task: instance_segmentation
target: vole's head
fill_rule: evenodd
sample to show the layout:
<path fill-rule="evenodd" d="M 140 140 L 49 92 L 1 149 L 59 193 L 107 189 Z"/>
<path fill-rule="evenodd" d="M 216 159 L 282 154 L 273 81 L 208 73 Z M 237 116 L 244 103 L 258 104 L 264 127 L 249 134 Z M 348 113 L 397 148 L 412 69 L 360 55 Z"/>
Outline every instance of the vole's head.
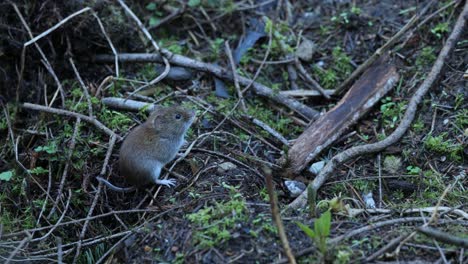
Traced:
<path fill-rule="evenodd" d="M 156 107 L 155 109 L 146 122 L 150 126 L 162 137 L 169 138 L 177 138 L 185 134 L 185 133 L 192 123 L 195 117 L 195 111 L 187 109 L 183 107 L 179 106 L 172 106 L 168 107 Z"/>

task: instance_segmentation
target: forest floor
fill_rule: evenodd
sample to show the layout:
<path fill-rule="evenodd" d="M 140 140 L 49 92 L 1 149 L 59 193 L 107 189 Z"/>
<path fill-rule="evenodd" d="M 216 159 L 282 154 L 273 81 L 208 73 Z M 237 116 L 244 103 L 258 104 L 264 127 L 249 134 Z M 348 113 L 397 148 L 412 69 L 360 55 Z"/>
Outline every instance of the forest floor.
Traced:
<path fill-rule="evenodd" d="M 288 207 L 296 198 L 284 181 L 309 184 L 320 171 L 321 165 L 349 148 L 385 140 L 402 122 L 412 97 L 427 77 L 465 5 L 465 1 L 349 1 L 231 1 L 192 0 L 188 1 L 126 1 L 156 42 L 152 43 L 118 0 L 66 1 L 32 0 L 1 3 L 0 26 L 0 98 L 2 109 L 0 126 L 0 262 L 137 263 L 288 263 L 278 227 L 273 220 L 266 180 L 270 168 L 286 237 L 298 263 L 467 263 L 468 215 L 467 175 L 468 109 L 467 90 L 468 41 L 466 27 L 445 62 L 443 70 L 419 105 L 414 119 L 403 137 L 381 151 L 358 156 L 339 164 L 314 197 L 310 196 L 306 207 Z M 103 99 L 113 97 L 163 105 L 180 104 L 197 112 L 196 120 L 189 130 L 181 158 L 167 165 L 162 177 L 177 178 L 177 186 L 170 188 L 155 186 L 128 193 L 113 192 L 94 179 L 100 175 L 120 186 L 129 186 L 118 170 L 119 148 L 128 132 L 147 118 L 146 108 L 129 111 L 109 106 Z M 399 77 L 392 89 L 376 101 L 374 106 L 319 153 L 300 173 L 283 174 L 284 158 L 295 141 L 317 118 L 293 107 L 303 104 L 310 113 L 327 113 L 344 97 L 336 91 L 352 73 L 420 13 L 420 18 L 389 47 L 385 63 L 395 66 Z M 219 72 L 172 63 L 168 77 L 154 84 L 146 85 L 164 72 L 166 64 L 155 62 L 114 61 L 113 52 L 158 54 L 158 48 L 223 70 Z M 332 96 L 328 99 L 311 89 L 312 85 L 299 66 Z M 271 93 L 265 96 L 257 88 L 238 80 L 242 77 L 263 85 Z M 443 233 L 441 237 L 419 231 L 427 226 Z M 111 61 L 99 60 L 99 55 L 111 55 Z M 276 98 L 286 95 L 291 101 L 282 102 Z M 460 241 L 444 240 L 444 235 Z"/>

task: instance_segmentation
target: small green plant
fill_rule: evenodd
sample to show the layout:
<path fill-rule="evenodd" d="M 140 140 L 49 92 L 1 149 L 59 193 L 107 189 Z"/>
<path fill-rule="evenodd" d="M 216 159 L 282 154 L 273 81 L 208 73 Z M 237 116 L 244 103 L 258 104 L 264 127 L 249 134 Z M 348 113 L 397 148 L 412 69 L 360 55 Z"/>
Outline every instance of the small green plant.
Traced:
<path fill-rule="evenodd" d="M 453 160 L 457 161 L 461 160 L 461 154 L 463 151 L 463 147 L 462 145 L 458 143 L 454 143 L 453 140 L 448 140 L 446 139 L 447 135 L 447 133 L 443 133 L 438 136 L 434 136 L 430 135 L 425 139 L 424 144 L 424 145 L 427 149 L 427 150 L 436 152 L 436 153 L 448 155 L 449 158 Z"/>
<path fill-rule="evenodd" d="M 420 70 L 425 68 L 429 66 L 427 65 L 432 65 L 436 58 L 435 51 L 435 49 L 431 47 L 424 47 L 421 52 L 417 58 L 415 63 L 418 69 L 420 69 Z"/>
<path fill-rule="evenodd" d="M 385 125 L 391 128 L 394 128 L 397 124 L 397 123 L 401 118 L 405 111 L 407 106 L 405 102 L 393 102 L 391 97 L 385 97 L 385 98 L 381 100 L 382 104 L 379 110 L 381 111 L 384 124 Z"/>
<path fill-rule="evenodd" d="M 338 16 L 332 16 L 331 21 L 336 23 L 345 25 L 350 24 L 351 20 L 351 18 L 353 15 L 358 16 L 360 15 L 362 11 L 359 7 L 354 6 L 348 11 L 341 12 Z"/>
<path fill-rule="evenodd" d="M 442 23 L 438 23 L 435 27 L 431 29 L 431 33 L 435 35 L 436 37 L 440 39 L 441 38 L 445 35 L 445 33 L 449 32 L 449 24 L 448 22 L 444 22 Z"/>
<path fill-rule="evenodd" d="M 314 74 L 315 74 L 319 77 L 320 83 L 325 89 L 332 89 L 336 86 L 338 79 L 336 72 L 332 69 L 329 69 L 325 70 L 317 66 L 314 66 L 313 69 Z"/>
<path fill-rule="evenodd" d="M 0 173 L 0 181 L 10 181 L 14 174 L 14 170 L 8 170 L 10 171 L 5 171 Z"/>
<path fill-rule="evenodd" d="M 327 255 L 327 241 L 329 237 L 330 233 L 331 223 L 331 212 L 332 211 L 328 210 L 322 214 L 319 218 L 315 220 L 314 224 L 314 228 L 313 230 L 309 227 L 299 222 L 295 222 L 303 232 L 307 234 L 307 236 L 313 240 L 321 253 L 324 259 Z"/>
<path fill-rule="evenodd" d="M 459 111 L 458 111 L 455 117 L 455 125 L 462 130 L 466 130 L 464 129 L 468 128 L 468 109 L 463 109 Z"/>
<path fill-rule="evenodd" d="M 397 174 L 400 169 L 402 165 L 401 158 L 391 155 L 387 156 L 386 156 L 383 163 L 384 170 L 392 174 Z"/>
<path fill-rule="evenodd" d="M 150 2 L 146 7 L 147 10 L 152 12 L 152 14 L 149 21 L 149 26 L 151 27 L 157 25 L 160 21 L 160 20 L 163 15 L 163 13 L 157 8 L 157 4 L 153 2 Z"/>
<path fill-rule="evenodd" d="M 208 248 L 220 243 L 224 242 L 230 239 L 231 235 L 230 229 L 233 229 L 236 223 L 245 221 L 247 220 L 245 199 L 242 196 L 237 190 L 236 187 L 225 184 L 222 186 L 229 190 L 231 198 L 228 202 L 216 202 L 212 205 L 199 210 L 198 212 L 187 215 L 187 219 L 196 226 L 196 231 L 194 232 L 193 239 L 194 243 L 203 248 Z"/>
<path fill-rule="evenodd" d="M 422 171 L 421 168 L 420 168 L 416 166 L 407 166 L 407 169 L 406 167 L 408 174 L 415 175 L 420 175 L 418 174 Z"/>

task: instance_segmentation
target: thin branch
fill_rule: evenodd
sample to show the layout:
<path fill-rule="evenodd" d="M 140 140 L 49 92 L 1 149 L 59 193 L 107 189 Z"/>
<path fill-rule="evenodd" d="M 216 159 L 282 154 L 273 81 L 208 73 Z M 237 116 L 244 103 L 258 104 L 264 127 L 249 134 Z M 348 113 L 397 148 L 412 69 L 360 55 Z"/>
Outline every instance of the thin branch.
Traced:
<path fill-rule="evenodd" d="M 34 43 L 40 39 L 51 33 L 53 31 L 60 27 L 62 25 L 69 21 L 72 18 L 83 13 L 91 10 L 91 8 L 90 7 L 86 7 L 70 15 L 53 26 L 47 30 L 43 32 L 37 36 L 33 38 L 24 44 L 24 47 L 26 47 Z"/>
<path fill-rule="evenodd" d="M 242 91 L 241 90 L 239 85 L 238 76 L 237 72 L 236 65 L 233 58 L 231 49 L 229 44 L 228 41 L 225 41 L 225 53 L 227 54 L 231 68 L 232 73 L 234 81 L 234 85 L 236 89 L 240 103 L 240 108 L 241 106 L 242 111 L 246 112 L 247 110 L 244 100 Z"/>
<path fill-rule="evenodd" d="M 68 150 L 69 151 L 62 176 L 57 194 L 57 196 L 49 213 L 47 217 L 48 219 L 55 213 L 55 209 L 57 206 L 59 202 L 62 197 L 62 192 L 64 188 L 65 182 L 67 177 L 70 164 L 72 158 L 76 143 L 76 138 L 78 134 L 79 128 L 81 121 L 82 120 L 78 117 L 76 121 L 73 134 L 71 140 L 70 146 Z"/>
<path fill-rule="evenodd" d="M 437 240 L 438 241 L 449 244 L 465 248 L 468 248 L 468 239 L 460 237 L 457 237 L 451 234 L 446 233 L 436 229 L 428 227 L 418 227 L 417 231 Z"/>
<path fill-rule="evenodd" d="M 287 147 L 289 146 L 289 141 L 280 133 L 271 127 L 267 124 L 251 116 L 245 116 L 250 120 L 256 125 L 260 127 L 266 131 L 282 143 Z"/>
<path fill-rule="evenodd" d="M 263 167 L 263 171 L 265 175 L 267 191 L 268 191 L 271 210 L 273 219 L 277 227 L 279 236 L 285 253 L 287 257 L 290 264 L 295 264 L 296 262 L 295 258 L 290 247 L 288 239 L 285 230 L 281 217 L 275 190 L 273 183 L 272 173 L 271 169 L 267 167 Z"/>
<path fill-rule="evenodd" d="M 83 91 L 85 97 L 87 101 L 88 107 L 88 115 L 91 117 L 93 117 L 93 112 L 91 100 L 88 90 L 81 77 L 76 67 L 72 58 L 70 56 L 69 61 L 78 80 Z"/>
<path fill-rule="evenodd" d="M 118 57 L 118 53 L 112 42 L 107 33 L 100 19 L 97 15 L 93 9 L 92 12 L 92 13 L 95 18 L 96 19 L 101 30 L 101 31 L 105 37 L 114 55 L 115 71 L 117 72 L 115 72 L 117 79 L 119 76 L 119 68 Z"/>
<path fill-rule="evenodd" d="M 39 45 L 35 42 L 34 43 L 36 48 L 40 54 L 42 58 L 42 62 L 45 66 L 48 71 L 49 71 L 57 85 L 58 89 L 54 96 L 54 99 L 57 95 L 57 92 L 60 92 L 62 107 L 64 107 L 65 103 L 65 97 L 63 88 L 60 81 L 56 75 L 50 63 L 42 50 Z M 33 36 L 32 32 L 21 13 L 16 4 L 12 3 L 10 3 L 13 7 L 15 11 L 20 19 L 23 25 L 27 31 L 31 39 Z M 24 45 L 22 50 L 25 50 L 27 46 L 28 45 Z M 22 56 L 25 55 L 25 51 L 23 51 Z M 54 101 L 53 99 L 50 104 L 51 106 Z M 24 57 L 22 57 L 22 60 L 24 60 Z"/>
<path fill-rule="evenodd" d="M 243 76 L 239 76 L 239 85 L 248 85 L 252 83 L 252 88 L 255 93 L 259 95 L 267 98 L 275 102 L 285 106 L 298 113 L 310 120 L 314 120 L 319 117 L 320 113 L 317 111 L 303 104 L 298 101 L 281 94 L 278 94 L 268 87 L 257 82 L 252 82 L 252 80 Z M 204 72 L 208 72 L 221 79 L 232 81 L 234 77 L 227 70 L 219 66 L 208 63 L 206 63 L 177 54 L 173 54 L 169 59 L 169 62 L 176 65 L 193 69 Z M 119 61 L 142 62 L 161 62 L 162 60 L 161 55 L 151 54 L 129 54 L 121 53 L 119 56 Z M 113 61 L 113 56 L 109 55 L 98 55 L 94 58 L 96 62 L 106 62 Z"/>
<path fill-rule="evenodd" d="M 94 118 L 77 113 L 66 110 L 59 109 L 40 105 L 28 103 L 24 103 L 20 105 L 20 106 L 27 109 L 36 110 L 50 113 L 79 118 L 85 121 L 94 125 L 103 131 L 110 136 L 115 136 L 118 140 L 122 140 L 122 137 L 121 137 L 108 128 L 100 122 Z"/>
<path fill-rule="evenodd" d="M 157 77 L 151 81 L 147 84 L 137 89 L 130 94 L 132 94 L 136 93 L 140 91 L 149 86 L 157 83 L 166 77 L 169 72 L 170 68 L 170 65 L 168 60 L 166 57 L 167 54 L 170 54 L 170 52 L 167 53 L 162 51 L 149 32 L 146 28 L 141 21 L 133 12 L 122 0 L 118 0 L 119 4 L 123 7 L 126 12 L 136 23 L 138 27 L 148 39 L 151 43 L 152 45 L 155 49 L 157 53 L 161 54 L 162 59 L 165 65 L 165 70 Z"/>

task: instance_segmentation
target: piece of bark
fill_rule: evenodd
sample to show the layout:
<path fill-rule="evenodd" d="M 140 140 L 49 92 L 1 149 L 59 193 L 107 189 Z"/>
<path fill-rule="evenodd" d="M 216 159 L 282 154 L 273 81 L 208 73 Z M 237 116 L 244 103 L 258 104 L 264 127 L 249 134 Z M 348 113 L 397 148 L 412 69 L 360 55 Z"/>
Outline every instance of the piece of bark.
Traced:
<path fill-rule="evenodd" d="M 373 64 L 350 89 L 337 105 L 318 119 L 308 128 L 301 134 L 289 151 L 285 168 L 286 175 L 295 174 L 299 174 L 307 165 L 312 160 L 324 149 L 329 146 L 347 129 L 352 125 L 383 97 L 394 85 L 398 81 L 399 76 L 394 65 L 386 62 L 386 58 L 382 58 Z"/>

